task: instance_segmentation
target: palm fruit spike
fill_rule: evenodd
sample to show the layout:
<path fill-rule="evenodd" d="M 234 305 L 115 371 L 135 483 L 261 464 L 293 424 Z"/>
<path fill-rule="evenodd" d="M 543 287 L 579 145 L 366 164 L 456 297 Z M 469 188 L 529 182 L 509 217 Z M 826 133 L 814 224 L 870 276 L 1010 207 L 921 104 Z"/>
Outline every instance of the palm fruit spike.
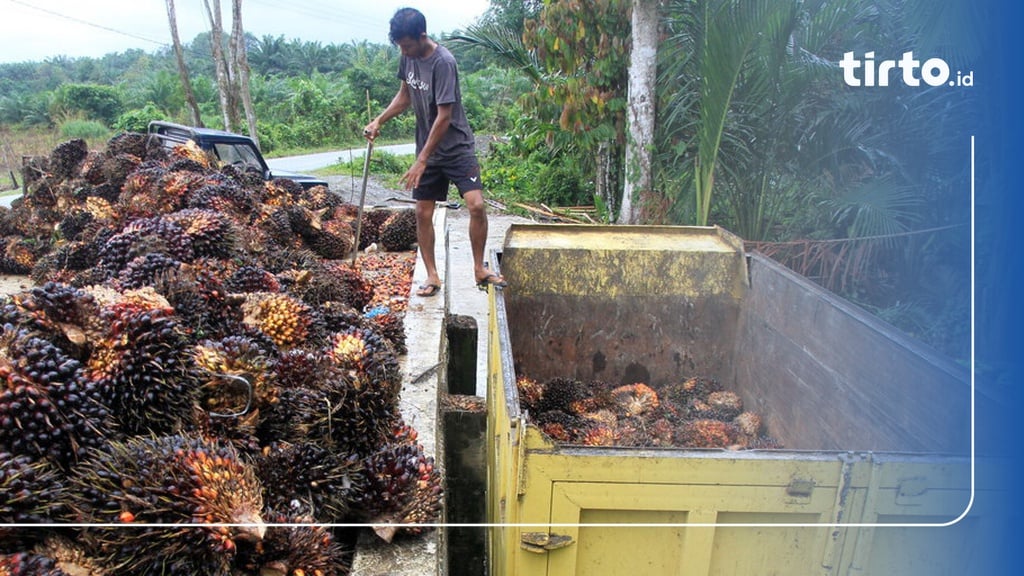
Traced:
<path fill-rule="evenodd" d="M 236 562 L 248 574 L 258 574 L 262 576 L 342 576 L 347 574 L 347 557 L 350 553 L 335 538 L 330 528 L 316 524 L 314 519 L 308 516 L 271 512 L 268 519 L 273 521 L 262 540 L 247 557 Z"/>
<path fill-rule="evenodd" d="M 238 540 L 260 540 L 265 532 L 265 524 L 260 513 L 263 507 L 262 490 L 253 470 L 231 447 L 214 441 L 176 435 L 159 437 L 136 437 L 123 442 L 111 442 L 95 451 L 74 470 L 69 480 L 72 486 L 70 504 L 81 521 L 96 524 L 83 538 L 88 553 L 117 574 L 182 574 L 229 575 Z M 161 524 L 183 524 L 178 528 L 155 527 L 124 529 L 132 523 Z"/>
<path fill-rule="evenodd" d="M 400 372 L 397 358 L 387 341 L 374 331 L 362 328 L 351 328 L 333 336 L 330 341 L 329 355 L 344 369 L 352 371 L 362 385 L 372 386 L 381 391 L 397 397 L 401 384 Z"/>
<path fill-rule="evenodd" d="M 362 461 L 366 483 L 365 490 L 355 502 L 357 514 L 367 521 L 389 525 L 378 526 L 374 528 L 378 536 L 389 543 L 399 529 L 412 534 L 421 533 L 439 517 L 441 498 L 440 476 L 434 465 L 433 458 L 425 455 L 421 445 L 395 444 L 385 446 Z M 417 524 L 403 528 L 400 524 Z"/>
<path fill-rule="evenodd" d="M 311 324 L 311 312 L 308 306 L 297 299 L 283 293 L 281 294 L 250 294 L 243 305 L 244 323 L 258 329 L 272 339 L 277 346 L 283 349 L 289 349 L 304 343 L 309 335 L 309 328 Z"/>
<path fill-rule="evenodd" d="M 272 509 L 307 514 L 319 522 L 330 523 L 342 522 L 348 515 L 352 499 L 359 488 L 360 481 L 358 460 L 337 454 L 310 442 L 298 444 L 273 444 L 265 447 L 255 463 L 257 475 L 264 488 L 264 502 Z"/>
<path fill-rule="evenodd" d="M 60 500 L 62 495 L 61 474 L 46 460 L 35 461 L 27 456 L 18 456 L 5 452 L 0 452 L 0 524 L 54 522 L 61 511 Z"/>
<path fill-rule="evenodd" d="M 101 316 L 108 321 L 108 329 L 101 340 L 96 343 L 87 362 L 87 375 L 99 388 L 107 404 L 125 432 L 133 434 L 149 432 L 161 434 L 180 430 L 191 425 L 199 384 L 199 377 L 192 363 L 188 361 L 187 339 L 183 328 L 172 311 L 158 309 L 140 310 L 129 308 L 108 307 Z"/>

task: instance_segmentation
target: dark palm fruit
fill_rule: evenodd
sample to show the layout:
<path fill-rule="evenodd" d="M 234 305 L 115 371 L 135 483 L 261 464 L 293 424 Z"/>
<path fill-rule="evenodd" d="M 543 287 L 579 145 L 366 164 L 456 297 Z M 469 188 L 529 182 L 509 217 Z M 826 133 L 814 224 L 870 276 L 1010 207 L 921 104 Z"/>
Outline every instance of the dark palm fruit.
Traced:
<path fill-rule="evenodd" d="M 88 183 L 95 186 L 103 183 L 104 179 L 103 167 L 106 157 L 103 153 L 92 151 L 87 153 L 80 166 L 79 172 L 79 176 Z"/>
<path fill-rule="evenodd" d="M 211 209 L 242 215 L 249 215 L 259 207 L 258 195 L 247 189 L 234 183 L 226 182 L 221 184 L 208 184 L 192 191 L 185 203 L 188 208 Z"/>
<path fill-rule="evenodd" d="M 342 203 L 341 197 L 331 192 L 327 187 L 320 185 L 302 191 L 296 201 L 302 206 L 311 210 L 319 210 L 336 206 Z"/>
<path fill-rule="evenodd" d="M 9 341 L 4 352 L 5 359 L 0 362 L 0 450 L 17 455 L 25 455 L 35 460 L 45 458 L 54 464 L 66 469 L 76 462 L 82 449 L 100 444 L 103 439 L 102 434 L 110 432 L 107 409 L 100 401 L 99 391 L 83 377 L 81 364 L 48 341 L 22 332 L 8 335 Z"/>
<path fill-rule="evenodd" d="M 62 239 L 66 241 L 73 241 L 78 240 L 83 232 L 96 218 L 86 210 L 73 210 L 63 217 L 56 229 Z"/>
<path fill-rule="evenodd" d="M 381 225 L 379 236 L 381 246 L 388 251 L 402 251 L 409 250 L 416 241 L 416 218 L 415 211 L 410 209 L 404 209 L 397 211 Z"/>
<path fill-rule="evenodd" d="M 137 289 L 154 284 L 158 278 L 170 271 L 176 270 L 181 266 L 181 262 L 165 254 L 158 252 L 152 252 L 142 256 L 138 256 L 127 263 L 119 272 L 116 279 L 116 285 L 123 290 Z"/>
<path fill-rule="evenodd" d="M 325 263 L 308 269 L 311 273 L 288 288 L 289 292 L 297 295 L 305 302 L 313 306 L 317 306 L 327 302 L 341 302 L 356 310 L 364 310 L 373 299 L 373 287 L 361 273 L 353 269 L 347 264 L 325 262 Z"/>
<path fill-rule="evenodd" d="M 343 399 L 323 391 L 303 386 L 282 389 L 277 402 L 261 412 L 256 429 L 256 434 L 262 444 L 267 445 L 276 442 L 290 442 L 297 443 L 313 441 L 328 445 L 332 444 L 330 435 L 333 428 L 320 425 L 325 421 L 333 421 L 330 417 L 332 408 L 340 405 Z"/>
<path fill-rule="evenodd" d="M 1 247 L 0 258 L 0 273 L 24 275 L 29 273 L 38 260 L 37 249 L 35 244 L 16 236 L 4 238 Z"/>
<path fill-rule="evenodd" d="M 120 132 L 108 140 L 106 146 L 107 154 L 112 155 L 123 154 L 121 153 L 131 154 L 140 158 L 146 158 L 147 152 L 147 135 L 142 133 L 141 132 Z"/>
<path fill-rule="evenodd" d="M 256 473 L 264 489 L 264 503 L 273 509 L 291 513 L 309 515 L 318 522 L 335 523 L 344 521 L 348 515 L 352 500 L 359 489 L 361 470 L 357 461 L 309 442 L 295 444 L 273 444 L 265 447 L 255 462 Z"/>
<path fill-rule="evenodd" d="M 549 410 L 538 414 L 534 419 L 537 426 L 548 436 L 553 440 L 561 442 L 575 442 L 580 431 L 587 428 L 588 422 L 580 417 L 561 410 Z"/>
<path fill-rule="evenodd" d="M 155 279 L 153 288 L 165 297 L 181 320 L 191 338 L 213 338 L 225 334 L 237 333 L 242 317 L 241 308 L 232 302 L 223 284 L 213 273 L 209 266 L 190 265 L 181 267 L 176 271 L 167 273 Z"/>
<path fill-rule="evenodd" d="M 114 573 L 129 575 L 158 574 L 180 574 L 229 575 L 238 540 L 259 540 L 264 533 L 262 489 L 251 466 L 243 462 L 233 448 L 215 441 L 174 435 L 159 437 L 136 437 L 123 442 L 109 442 L 101 449 L 96 450 L 74 470 L 70 478 L 71 505 L 82 522 L 95 524 L 83 537 L 88 553 Z M 183 524 L 180 528 L 152 527 L 129 529 L 133 523 L 160 524 Z"/>
<path fill-rule="evenodd" d="M 73 139 L 57 145 L 50 154 L 50 168 L 54 175 L 60 179 L 70 179 L 76 175 L 81 164 L 88 154 L 88 147 L 86 141 L 82 139 Z"/>
<path fill-rule="evenodd" d="M 278 386 L 272 384 L 269 359 L 266 350 L 255 341 L 245 336 L 229 336 L 216 341 L 207 340 L 194 347 L 192 355 L 203 383 L 200 394 L 200 405 L 208 411 L 220 414 L 241 414 L 247 411 L 258 411 L 277 402 L 279 391 Z"/>
<path fill-rule="evenodd" d="M 388 312 L 373 315 L 370 319 L 370 323 L 375 331 L 390 342 L 395 353 L 399 355 L 403 355 L 407 353 L 406 336 L 404 322 L 404 316 L 401 314 Z"/>
<path fill-rule="evenodd" d="M 326 259 L 344 259 L 351 254 L 354 243 L 354 231 L 347 223 L 337 220 L 331 220 L 322 223 L 320 229 L 314 234 L 309 235 L 306 239 L 312 249 Z"/>
<path fill-rule="evenodd" d="M 318 352 L 304 349 L 293 349 L 281 353 L 272 367 L 273 377 L 279 387 L 284 389 L 304 386 L 319 387 L 333 366 L 333 362 L 326 356 Z"/>
<path fill-rule="evenodd" d="M 139 157 L 131 154 L 121 153 L 108 157 L 103 166 L 106 182 L 115 189 L 119 191 L 125 183 L 128 176 L 139 167 L 142 161 Z"/>
<path fill-rule="evenodd" d="M 12 296 L 12 300 L 21 312 L 19 324 L 32 330 L 38 330 L 52 337 L 63 337 L 67 341 L 76 345 L 86 345 L 86 333 L 100 309 L 92 295 L 81 289 L 62 283 L 48 282 L 29 291 Z"/>
<path fill-rule="evenodd" d="M 245 292 L 279 292 L 282 286 L 275 276 L 268 271 L 256 265 L 244 265 L 235 270 L 230 277 L 225 280 L 225 288 L 232 292 L 240 293 Z"/>
<path fill-rule="evenodd" d="M 0 451 L 0 524 L 15 523 L 34 523 L 53 522 L 60 516 L 62 508 L 60 503 L 64 488 L 61 482 L 62 477 L 57 470 L 46 460 L 35 461 L 31 458 L 23 455 L 19 456 Z"/>
<path fill-rule="evenodd" d="M 103 310 L 101 317 L 106 321 L 107 331 L 95 346 L 87 362 L 88 377 L 97 384 L 106 403 L 124 431 L 131 434 L 151 432 L 160 434 L 174 432 L 190 425 L 198 390 L 199 378 L 188 357 L 187 338 L 173 311 L 163 309 L 137 310 L 112 307 Z"/>
<path fill-rule="evenodd" d="M 538 412 L 557 411 L 570 411 L 570 407 L 573 402 L 591 396 L 590 392 L 584 383 L 575 379 L 555 377 L 544 382 L 542 398 L 537 408 Z"/>
<path fill-rule="evenodd" d="M 248 574 L 259 574 L 263 576 L 341 576 L 349 573 L 349 556 L 351 552 L 338 542 L 330 528 L 316 524 L 312 517 L 288 513 L 272 512 L 267 516 L 274 524 L 269 526 L 263 539 L 246 558 L 239 558 L 236 564 Z"/>
<path fill-rule="evenodd" d="M 429 524 L 436 521 L 440 514 L 441 490 L 439 471 L 435 470 L 433 458 L 424 453 L 422 446 L 409 444 L 388 444 L 362 460 L 366 488 L 359 494 L 354 503 L 354 510 L 358 518 L 371 522 L 391 525 L 375 527 L 375 533 L 389 542 L 398 529 L 416 535 L 429 528 Z M 402 524 L 418 524 L 418 526 L 402 526 Z"/>
<path fill-rule="evenodd" d="M 359 250 L 363 250 L 372 244 L 380 242 L 380 232 L 383 225 L 392 214 L 390 210 L 369 210 L 364 212 L 363 225 L 360 234 Z"/>
<path fill-rule="evenodd" d="M 56 562 L 51 558 L 41 555 L 25 552 L 18 552 L 10 554 L 0 554 L 0 576 L 69 576 L 66 572 L 58 568 Z"/>

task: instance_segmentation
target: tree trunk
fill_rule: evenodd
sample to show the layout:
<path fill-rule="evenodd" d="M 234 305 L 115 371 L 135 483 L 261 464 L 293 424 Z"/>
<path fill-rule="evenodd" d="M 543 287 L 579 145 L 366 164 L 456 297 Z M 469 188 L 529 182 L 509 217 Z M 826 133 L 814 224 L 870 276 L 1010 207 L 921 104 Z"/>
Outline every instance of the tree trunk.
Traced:
<path fill-rule="evenodd" d="M 233 27 L 232 32 L 232 58 L 235 63 L 235 69 L 237 73 L 238 85 L 238 90 L 248 126 L 249 135 L 255 142 L 259 149 L 260 145 L 257 129 L 257 120 L 251 96 L 250 83 L 250 69 L 248 63 L 245 36 L 243 28 L 241 12 L 242 0 L 232 0 Z"/>
<path fill-rule="evenodd" d="M 617 189 L 614 178 L 613 171 L 615 156 L 615 149 L 610 141 L 602 141 L 598 146 L 596 157 L 595 195 L 603 202 L 608 222 L 612 222 L 616 213 Z"/>
<path fill-rule="evenodd" d="M 641 208 L 653 191 L 652 148 L 654 144 L 656 75 L 658 31 L 658 0 L 633 0 L 631 21 L 632 39 L 628 77 L 628 94 L 626 115 L 628 136 L 625 155 L 625 173 L 622 206 L 617 223 L 622 224 L 639 224 Z"/>
<path fill-rule="evenodd" d="M 237 106 L 237 101 L 233 87 L 234 82 L 228 62 L 223 50 L 223 30 L 220 4 L 220 0 L 213 0 L 213 8 L 211 9 L 210 0 L 203 0 L 204 5 L 211 28 L 211 43 L 212 53 L 215 65 L 216 75 L 224 125 L 224 129 L 230 132 L 234 132 L 240 123 Z"/>
<path fill-rule="evenodd" d="M 203 125 L 200 112 L 190 80 L 184 59 L 183 51 L 178 32 L 174 0 L 166 0 L 166 5 L 173 47 L 175 53 L 179 75 L 181 81 L 186 102 L 190 112 L 191 124 L 197 127 L 202 127 Z"/>

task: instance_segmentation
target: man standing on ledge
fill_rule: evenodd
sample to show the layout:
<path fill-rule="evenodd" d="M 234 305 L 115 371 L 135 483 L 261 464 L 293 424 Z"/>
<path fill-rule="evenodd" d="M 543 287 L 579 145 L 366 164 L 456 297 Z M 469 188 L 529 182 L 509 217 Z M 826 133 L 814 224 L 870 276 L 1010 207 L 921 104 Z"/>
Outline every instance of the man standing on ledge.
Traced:
<path fill-rule="evenodd" d="M 425 16 L 411 7 L 397 10 L 390 22 L 389 40 L 400 49 L 401 55 L 398 76 L 401 82 L 398 92 L 384 111 L 365 127 L 364 134 L 370 141 L 378 136 L 382 125 L 412 106 L 416 119 L 416 161 L 400 179 L 416 200 L 417 241 L 427 275 L 425 283 L 418 288 L 416 295 L 424 297 L 435 296 L 441 290 L 441 281 L 436 267 L 433 219 L 436 201 L 446 201 L 450 182 L 455 184 L 470 214 L 469 231 L 476 284 L 483 291 L 489 286 L 504 287 L 506 280 L 484 267 L 484 255 L 488 224 L 473 133 L 467 121 L 462 103 L 456 62 L 452 54 L 427 36 Z"/>

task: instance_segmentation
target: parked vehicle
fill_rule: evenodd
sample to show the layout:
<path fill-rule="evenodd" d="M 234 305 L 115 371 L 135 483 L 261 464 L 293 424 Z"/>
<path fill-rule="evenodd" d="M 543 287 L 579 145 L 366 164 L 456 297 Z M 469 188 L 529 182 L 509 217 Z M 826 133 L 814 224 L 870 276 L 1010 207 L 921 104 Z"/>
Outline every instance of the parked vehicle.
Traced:
<path fill-rule="evenodd" d="M 192 140 L 202 149 L 213 155 L 219 163 L 235 165 L 243 169 L 258 170 L 266 181 L 280 178 L 292 180 L 307 189 L 317 186 L 329 186 L 326 181 L 310 175 L 279 171 L 272 171 L 263 157 L 254 140 L 247 136 L 209 128 L 192 127 L 169 122 L 153 121 L 148 125 L 148 132 L 151 137 L 159 138 L 167 148 Z"/>

